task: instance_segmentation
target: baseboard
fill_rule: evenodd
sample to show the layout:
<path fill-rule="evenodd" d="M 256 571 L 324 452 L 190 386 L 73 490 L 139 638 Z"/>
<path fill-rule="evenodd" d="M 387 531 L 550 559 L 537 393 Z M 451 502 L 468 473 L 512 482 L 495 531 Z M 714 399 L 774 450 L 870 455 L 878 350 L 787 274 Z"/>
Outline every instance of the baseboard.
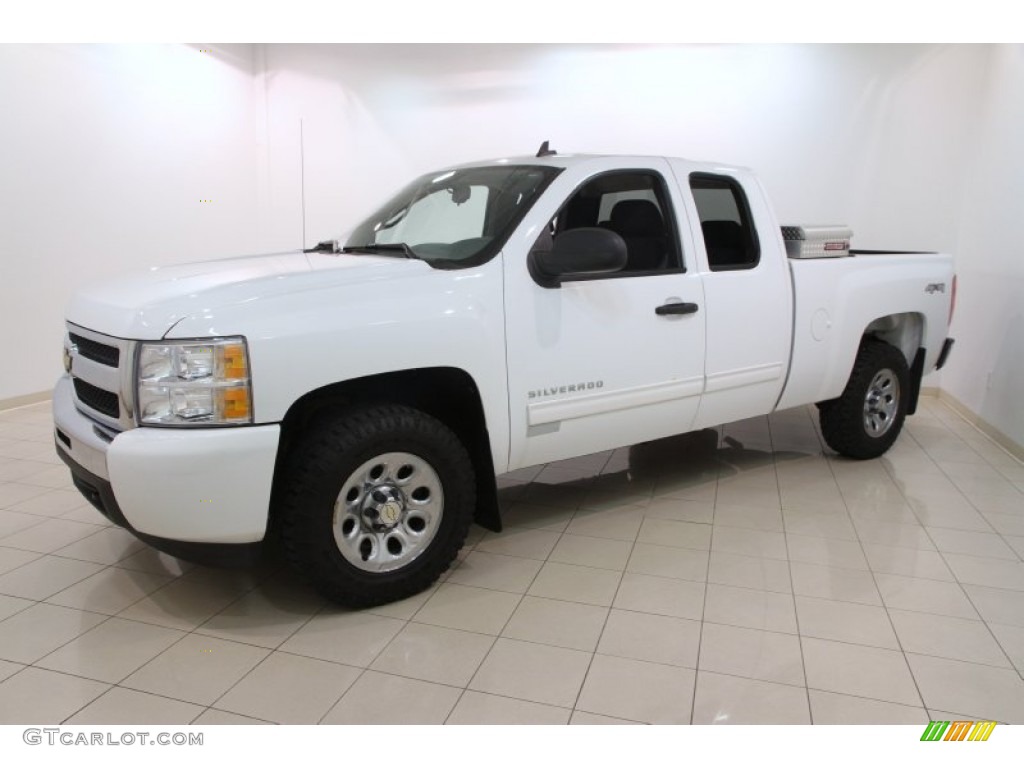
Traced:
<path fill-rule="evenodd" d="M 974 412 L 958 399 L 947 391 L 940 388 L 928 388 L 934 389 L 938 399 L 946 404 L 969 423 L 995 442 L 1018 460 L 1024 462 L 1024 447 Z M 922 394 L 927 391 L 923 387 Z"/>
<path fill-rule="evenodd" d="M 48 390 L 42 392 L 38 392 L 7 399 L 0 399 L 0 411 L 41 403 L 51 399 L 52 392 Z"/>

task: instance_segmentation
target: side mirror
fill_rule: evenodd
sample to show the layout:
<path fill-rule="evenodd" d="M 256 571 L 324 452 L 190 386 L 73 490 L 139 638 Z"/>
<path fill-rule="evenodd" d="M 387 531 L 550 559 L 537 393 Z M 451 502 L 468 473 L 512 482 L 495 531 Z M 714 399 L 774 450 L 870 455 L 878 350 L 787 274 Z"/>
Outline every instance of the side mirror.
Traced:
<path fill-rule="evenodd" d="M 554 238 L 549 250 L 540 243 L 529 254 L 529 265 L 531 273 L 537 282 L 545 287 L 558 287 L 563 280 L 616 272 L 624 268 L 627 262 L 627 245 L 620 235 L 608 229 L 594 227 L 572 229 L 561 233 Z"/>

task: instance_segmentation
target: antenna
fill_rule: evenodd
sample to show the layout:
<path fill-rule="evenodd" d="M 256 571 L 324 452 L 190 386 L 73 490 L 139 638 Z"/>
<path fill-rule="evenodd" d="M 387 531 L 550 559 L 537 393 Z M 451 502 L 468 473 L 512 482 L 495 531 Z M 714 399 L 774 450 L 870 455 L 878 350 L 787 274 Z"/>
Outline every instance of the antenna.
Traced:
<path fill-rule="evenodd" d="M 542 157 L 549 156 L 557 154 L 556 150 L 550 149 L 549 146 L 549 141 L 545 140 L 541 145 L 535 157 Z"/>

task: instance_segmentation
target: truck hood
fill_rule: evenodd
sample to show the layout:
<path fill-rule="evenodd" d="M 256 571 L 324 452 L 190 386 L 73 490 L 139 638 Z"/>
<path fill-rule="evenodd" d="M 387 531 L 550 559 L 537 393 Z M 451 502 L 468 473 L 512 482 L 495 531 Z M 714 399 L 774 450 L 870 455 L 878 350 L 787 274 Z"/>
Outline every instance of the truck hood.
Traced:
<path fill-rule="evenodd" d="M 432 269 L 423 261 L 359 254 L 304 253 L 297 251 L 216 260 L 153 268 L 141 273 L 110 280 L 81 289 L 71 301 L 66 315 L 69 322 L 98 332 L 125 339 L 150 340 L 161 338 L 183 318 L 232 305 L 256 301 L 266 297 L 344 285 L 392 280 L 398 277 L 430 273 Z"/>

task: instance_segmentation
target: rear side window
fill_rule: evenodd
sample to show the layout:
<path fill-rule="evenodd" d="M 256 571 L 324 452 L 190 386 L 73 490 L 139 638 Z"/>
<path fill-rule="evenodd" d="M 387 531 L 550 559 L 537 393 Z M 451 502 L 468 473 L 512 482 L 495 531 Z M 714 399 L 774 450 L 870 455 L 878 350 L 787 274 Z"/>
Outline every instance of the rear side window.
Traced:
<path fill-rule="evenodd" d="M 759 263 L 760 249 L 746 197 L 742 188 L 736 180 L 729 177 L 706 174 L 691 174 L 690 184 L 698 212 L 711 271 L 722 271 L 754 268 Z"/>

